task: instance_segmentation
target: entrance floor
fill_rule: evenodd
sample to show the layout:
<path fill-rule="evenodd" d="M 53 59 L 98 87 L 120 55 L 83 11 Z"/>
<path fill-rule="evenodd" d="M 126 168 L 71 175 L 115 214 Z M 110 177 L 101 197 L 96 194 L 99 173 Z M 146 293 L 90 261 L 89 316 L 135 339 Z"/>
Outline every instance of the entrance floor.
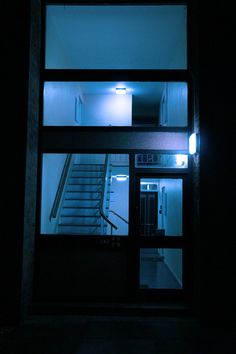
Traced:
<path fill-rule="evenodd" d="M 236 342 L 236 331 L 232 329 L 224 329 L 214 326 L 214 328 L 200 325 L 194 320 L 190 318 L 173 318 L 130 317 L 58 316 L 47 317 L 43 316 L 37 316 L 29 319 L 17 328 L 2 330 L 0 337 L 0 350 L 1 354 L 15 354 L 19 353 L 30 354 L 123 354 L 181 354 L 185 353 L 198 354 L 207 354 L 211 353 L 218 354 L 231 354 L 235 352 Z"/>

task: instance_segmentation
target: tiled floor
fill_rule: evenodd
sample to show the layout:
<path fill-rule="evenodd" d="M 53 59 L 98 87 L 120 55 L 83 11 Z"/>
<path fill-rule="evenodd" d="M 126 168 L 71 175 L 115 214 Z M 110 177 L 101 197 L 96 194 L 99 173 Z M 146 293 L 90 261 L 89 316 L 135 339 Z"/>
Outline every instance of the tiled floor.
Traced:
<path fill-rule="evenodd" d="M 41 317 L 39 316 L 28 320 L 23 324 L 17 328 L 6 328 L 0 332 L 0 354 L 37 354 L 236 354 L 236 331 L 232 329 L 212 328 L 201 326 L 191 319 L 131 317 L 91 317 L 87 316 L 83 317 L 73 316 L 61 317 L 57 316 L 53 317 Z"/>
<path fill-rule="evenodd" d="M 159 262 L 155 262 L 146 260 L 142 261 L 141 259 L 140 274 L 140 284 L 141 288 L 162 289 L 179 289 L 182 287 L 181 286 L 171 272 L 168 267 L 164 262 L 165 261 Z"/>

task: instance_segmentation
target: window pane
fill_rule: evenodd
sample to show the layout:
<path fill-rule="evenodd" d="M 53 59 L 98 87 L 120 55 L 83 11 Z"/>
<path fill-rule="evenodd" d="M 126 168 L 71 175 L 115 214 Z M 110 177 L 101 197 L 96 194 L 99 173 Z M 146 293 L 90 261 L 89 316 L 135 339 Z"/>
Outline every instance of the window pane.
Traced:
<path fill-rule="evenodd" d="M 139 285 L 141 289 L 182 289 L 182 249 L 158 248 L 141 248 L 140 251 L 140 266 Z"/>
<path fill-rule="evenodd" d="M 176 83 L 172 82 L 46 82 L 44 86 L 44 102 L 43 121 L 45 126 L 126 126 L 149 127 L 187 127 L 187 84 L 183 82 Z"/>
<path fill-rule="evenodd" d="M 182 236 L 182 227 L 183 187 L 183 183 L 182 179 L 178 179 L 172 178 L 173 179 L 161 178 L 142 178 L 140 185 L 140 232 L 141 236 Z"/>
<path fill-rule="evenodd" d="M 187 7 L 183 5 L 160 6 L 82 6 L 48 5 L 47 9 L 46 24 L 46 68 L 51 69 L 186 69 L 187 65 Z"/>
<path fill-rule="evenodd" d="M 124 154 L 75 154 L 71 155 L 63 154 L 43 154 L 43 161 L 42 186 L 41 221 L 41 234 L 67 234 L 90 235 L 128 235 L 128 225 L 129 213 L 128 209 L 129 201 L 129 156 Z"/>
<path fill-rule="evenodd" d="M 145 154 L 136 154 L 135 157 L 135 167 L 138 168 L 187 168 L 188 166 L 188 155 L 186 154 L 160 154 L 156 153 L 154 154 L 149 153 Z"/>

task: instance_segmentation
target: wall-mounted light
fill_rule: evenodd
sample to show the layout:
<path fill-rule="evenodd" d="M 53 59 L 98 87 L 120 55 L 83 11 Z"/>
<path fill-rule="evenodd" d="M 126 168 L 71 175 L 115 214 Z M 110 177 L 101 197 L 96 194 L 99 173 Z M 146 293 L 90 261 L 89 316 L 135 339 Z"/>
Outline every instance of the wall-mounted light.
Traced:
<path fill-rule="evenodd" d="M 197 144 L 198 145 L 197 133 L 196 135 L 196 133 L 192 133 L 189 138 L 189 153 L 192 155 L 196 153 L 198 148 Z"/>
<path fill-rule="evenodd" d="M 125 95 L 127 92 L 126 88 L 116 88 L 116 94 L 119 95 Z"/>
<path fill-rule="evenodd" d="M 117 175 L 116 178 L 117 181 L 121 182 L 122 181 L 126 181 L 128 178 L 128 176 L 126 175 Z"/>

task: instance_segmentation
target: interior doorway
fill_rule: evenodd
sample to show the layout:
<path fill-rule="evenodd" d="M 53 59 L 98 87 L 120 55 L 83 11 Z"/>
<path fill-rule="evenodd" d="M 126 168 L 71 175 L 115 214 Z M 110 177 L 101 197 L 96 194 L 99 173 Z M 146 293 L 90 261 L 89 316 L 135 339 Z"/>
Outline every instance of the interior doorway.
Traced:
<path fill-rule="evenodd" d="M 141 236 L 150 236 L 155 235 L 156 232 L 158 228 L 158 220 L 157 216 L 158 206 L 158 193 L 156 192 L 144 192 L 142 191 L 140 195 L 140 232 Z"/>

